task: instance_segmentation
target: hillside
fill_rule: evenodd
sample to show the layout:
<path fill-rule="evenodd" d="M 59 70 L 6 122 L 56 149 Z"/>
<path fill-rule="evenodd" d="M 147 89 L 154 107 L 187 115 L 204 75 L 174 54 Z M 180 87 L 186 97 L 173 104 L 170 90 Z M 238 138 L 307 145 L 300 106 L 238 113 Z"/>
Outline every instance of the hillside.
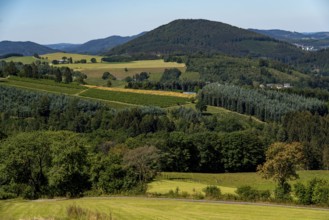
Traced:
<path fill-rule="evenodd" d="M 318 50 L 322 49 L 327 48 L 329 47 L 329 32 L 304 33 L 294 32 L 282 30 L 265 30 L 249 29 L 252 31 L 261 34 L 266 35 L 275 39 L 288 42 L 297 45 L 305 50 Z"/>
<path fill-rule="evenodd" d="M 267 36 L 243 29 L 219 22 L 204 20 L 183 20 L 176 20 L 168 24 L 159 27 L 134 40 L 115 48 L 110 51 L 109 55 L 118 54 L 136 54 L 140 53 L 157 54 L 188 54 L 200 52 L 209 54 L 218 53 L 223 53 L 236 56 L 243 56 L 247 55 L 257 57 L 267 57 L 280 58 L 284 57 L 285 61 L 297 58 L 302 54 L 301 50 L 287 43 L 280 42 Z"/>
<path fill-rule="evenodd" d="M 1 41 L 3 42 L 0 42 L 0 55 L 11 54 L 15 53 L 17 54 L 21 54 L 25 56 L 30 56 L 36 53 L 39 54 L 53 53 L 57 51 L 55 50 L 42 45 L 32 42 L 29 41 L 25 42 Z"/>
<path fill-rule="evenodd" d="M 57 43 L 59 44 L 55 44 L 43 45 L 45 46 L 55 50 L 66 51 L 72 50 L 77 47 L 81 45 L 82 44 L 78 44 L 62 43 Z"/>
<path fill-rule="evenodd" d="M 49 45 L 50 47 L 63 51 L 71 53 L 78 53 L 83 54 L 98 55 L 104 53 L 117 46 L 128 42 L 140 36 L 142 36 L 145 32 L 136 35 L 124 37 L 116 35 L 101 39 L 91 40 L 83 44 L 78 45 L 74 44 L 61 44 Z"/>

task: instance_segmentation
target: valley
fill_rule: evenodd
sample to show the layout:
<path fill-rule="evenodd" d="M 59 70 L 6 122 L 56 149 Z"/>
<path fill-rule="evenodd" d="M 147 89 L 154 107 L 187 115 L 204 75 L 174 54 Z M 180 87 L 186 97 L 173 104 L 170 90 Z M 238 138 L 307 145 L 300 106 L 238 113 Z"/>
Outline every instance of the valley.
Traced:
<path fill-rule="evenodd" d="M 1 41 L 0 47 L 0 219 L 54 219 L 58 220 L 75 219 L 86 220 L 101 219 L 327 219 L 329 211 L 329 50 L 325 48 L 328 32 L 309 34 L 317 50 L 304 50 L 294 44 L 305 40 L 302 33 L 274 30 L 247 29 L 220 22 L 203 19 L 176 19 L 148 31 L 126 37 L 115 35 L 82 43 L 38 44 L 31 42 Z"/>

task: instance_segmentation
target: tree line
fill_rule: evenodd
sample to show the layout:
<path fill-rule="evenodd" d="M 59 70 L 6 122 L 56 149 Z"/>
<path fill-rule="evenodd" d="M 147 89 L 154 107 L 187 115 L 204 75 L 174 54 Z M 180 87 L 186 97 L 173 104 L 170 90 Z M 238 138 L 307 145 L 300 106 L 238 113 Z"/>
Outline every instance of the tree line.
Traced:
<path fill-rule="evenodd" d="M 59 67 L 61 68 L 51 66 L 46 62 L 42 62 L 38 61 L 34 63 L 30 64 L 24 64 L 20 62 L 10 62 L 8 63 L 4 61 L 0 61 L 0 77 L 15 76 L 30 78 L 39 79 L 51 79 L 57 82 L 70 83 L 74 81 L 84 84 L 84 79 L 88 78 L 85 74 L 78 71 L 74 71 L 67 67 Z"/>
<path fill-rule="evenodd" d="M 199 101 L 203 101 L 208 105 L 224 107 L 224 108 L 244 114 L 253 115 L 264 121 L 279 121 L 285 115 L 290 112 L 301 111 L 305 110 L 322 115 L 326 114 L 328 111 L 326 104 L 318 99 L 312 98 L 307 98 L 293 94 L 289 94 L 271 90 L 265 90 L 257 89 L 259 90 L 248 89 L 236 86 L 224 85 L 217 83 L 213 83 L 204 87 L 199 96 Z"/>

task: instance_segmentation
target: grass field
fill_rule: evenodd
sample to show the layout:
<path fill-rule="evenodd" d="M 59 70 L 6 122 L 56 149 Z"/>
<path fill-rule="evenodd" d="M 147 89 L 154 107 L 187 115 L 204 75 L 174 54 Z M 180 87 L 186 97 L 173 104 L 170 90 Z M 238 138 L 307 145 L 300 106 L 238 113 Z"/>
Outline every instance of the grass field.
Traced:
<path fill-rule="evenodd" d="M 108 90 L 95 89 L 91 88 L 80 94 L 80 96 L 89 97 L 103 100 L 119 102 L 127 103 L 135 105 L 142 105 L 153 106 L 166 107 L 179 104 L 184 104 L 188 102 L 187 98 L 176 97 L 170 96 L 165 96 L 146 94 L 127 92 L 110 91 Z"/>
<path fill-rule="evenodd" d="M 204 194 L 203 189 L 207 187 L 208 185 L 209 184 L 198 182 L 189 181 L 169 180 L 158 180 L 160 181 L 155 181 L 149 184 L 148 183 L 148 188 L 147 192 L 150 193 L 154 193 L 163 195 L 168 193 L 170 190 L 175 191 L 176 189 L 180 189 L 179 190 L 180 195 L 181 193 L 186 192 L 191 195 L 199 193 Z M 235 194 L 235 192 L 236 188 L 232 187 L 218 186 L 220 188 L 221 192 L 222 193 L 226 193 Z"/>
<path fill-rule="evenodd" d="M 27 78 L 11 77 L 10 78 L 6 83 L 5 81 L 5 85 L 10 85 L 18 87 L 30 89 L 34 90 L 38 90 L 50 92 L 66 94 L 73 95 L 78 93 L 84 90 L 86 88 L 75 84 L 71 84 L 57 83 L 52 80 L 40 80 Z"/>
<path fill-rule="evenodd" d="M 76 54 L 70 53 L 66 53 L 58 52 L 60 53 L 55 53 L 40 55 L 42 57 L 49 62 L 53 61 L 54 60 L 61 60 L 63 56 L 64 57 L 68 57 L 66 58 L 72 57 L 73 61 L 73 62 L 78 60 L 85 59 L 86 59 L 87 62 L 90 63 L 91 58 L 96 58 L 97 62 L 101 62 L 102 56 L 90 55 Z"/>
<path fill-rule="evenodd" d="M 105 85 L 106 81 L 102 80 L 101 78 L 104 72 L 109 72 L 113 74 L 118 80 L 122 80 L 128 76 L 132 76 L 138 73 L 143 72 L 150 72 L 151 74 L 152 80 L 160 79 L 162 74 L 165 69 L 172 68 L 177 68 L 184 72 L 185 70 L 185 64 L 180 64 L 173 62 L 165 62 L 162 60 L 145 60 L 141 61 L 136 61 L 120 63 L 98 63 L 76 64 L 61 64 L 55 66 L 67 66 L 72 69 L 85 73 L 88 77 L 86 81 L 87 83 L 97 85 Z"/>
<path fill-rule="evenodd" d="M 2 60 L 6 62 L 22 62 L 24 64 L 30 64 L 36 61 L 37 59 L 32 56 L 24 56 L 22 57 L 11 57 L 4 59 L 0 59 L 0 61 Z"/>
<path fill-rule="evenodd" d="M 305 220 L 327 220 L 329 215 L 329 210 L 322 210 L 303 208 L 275 206 L 268 206 L 253 204 L 229 204 L 210 202 L 191 201 L 163 199 L 133 198 L 84 198 L 80 199 L 60 200 L 50 200 L 28 201 L 22 200 L 0 201 L 0 220 L 8 220 L 42 218 L 49 218 L 56 217 L 56 219 L 65 219 L 68 206 L 75 205 L 88 210 L 106 214 L 116 220 L 135 220 L 172 219 L 187 220 L 191 219 L 198 220 L 209 220 L 213 219 L 219 220 L 223 219 L 242 220 L 252 220 L 256 219 L 269 220 L 290 220 L 294 219 Z"/>
<path fill-rule="evenodd" d="M 256 173 L 224 173 L 216 174 L 194 173 L 184 173 L 164 172 L 159 175 L 156 181 L 152 183 L 155 186 L 157 181 L 160 183 L 164 180 L 168 180 L 173 181 L 171 187 L 175 189 L 177 182 L 185 182 L 192 183 L 194 182 L 196 187 L 200 185 L 197 184 L 214 185 L 225 187 L 236 188 L 241 186 L 248 185 L 256 188 L 262 190 L 274 190 L 275 186 L 275 182 L 261 178 L 261 176 Z M 298 173 L 301 179 L 294 181 L 289 182 L 293 184 L 299 181 L 303 183 L 307 182 L 313 178 L 318 178 L 325 179 L 329 182 L 329 171 L 321 170 L 314 171 L 299 171 Z M 157 187 L 153 187 L 152 191 L 155 192 L 158 190 L 155 188 Z M 186 191 L 185 189 L 180 187 L 180 191 Z M 169 183 L 164 182 L 167 186 Z M 161 188 L 161 184 L 157 185 Z M 192 187 L 189 183 L 189 187 Z M 159 189 L 160 192 L 163 189 Z"/>

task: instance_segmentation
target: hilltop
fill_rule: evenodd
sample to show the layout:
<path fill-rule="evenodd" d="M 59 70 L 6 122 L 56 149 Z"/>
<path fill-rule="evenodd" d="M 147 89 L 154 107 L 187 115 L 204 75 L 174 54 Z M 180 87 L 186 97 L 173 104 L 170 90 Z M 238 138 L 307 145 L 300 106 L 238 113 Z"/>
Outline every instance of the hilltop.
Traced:
<path fill-rule="evenodd" d="M 141 33 L 136 35 L 130 36 L 120 36 L 116 35 L 105 38 L 92 40 L 82 44 L 71 44 L 63 43 L 59 44 L 45 45 L 51 48 L 59 50 L 70 53 L 77 53 L 82 54 L 97 55 L 108 52 L 108 51 L 117 46 L 121 45 L 130 41 L 146 33 L 144 32 Z"/>
<path fill-rule="evenodd" d="M 274 38 L 278 40 L 285 41 L 296 45 L 300 47 L 305 50 L 312 51 L 317 50 L 324 49 L 329 47 L 329 32 L 304 33 L 294 32 L 276 29 L 268 30 L 248 29 L 254 32 L 268 36 Z"/>
<path fill-rule="evenodd" d="M 26 56 L 30 56 L 36 53 L 39 54 L 53 53 L 57 51 L 55 50 L 42 45 L 32 42 L 29 41 L 25 42 L 3 41 L 1 42 L 0 43 L 0 57 L 1 55 L 12 54 L 20 54 Z"/>
<path fill-rule="evenodd" d="M 143 53 L 160 55 L 169 54 L 188 54 L 202 52 L 208 54 L 219 53 L 223 53 L 228 55 L 239 56 L 268 57 L 275 58 L 295 59 L 303 54 L 302 50 L 296 47 L 287 43 L 276 40 L 267 36 L 219 22 L 204 20 L 183 19 L 176 20 L 165 25 L 159 27 L 149 32 L 142 36 L 115 48 L 110 51 L 109 55 L 120 54 L 136 54 Z"/>

